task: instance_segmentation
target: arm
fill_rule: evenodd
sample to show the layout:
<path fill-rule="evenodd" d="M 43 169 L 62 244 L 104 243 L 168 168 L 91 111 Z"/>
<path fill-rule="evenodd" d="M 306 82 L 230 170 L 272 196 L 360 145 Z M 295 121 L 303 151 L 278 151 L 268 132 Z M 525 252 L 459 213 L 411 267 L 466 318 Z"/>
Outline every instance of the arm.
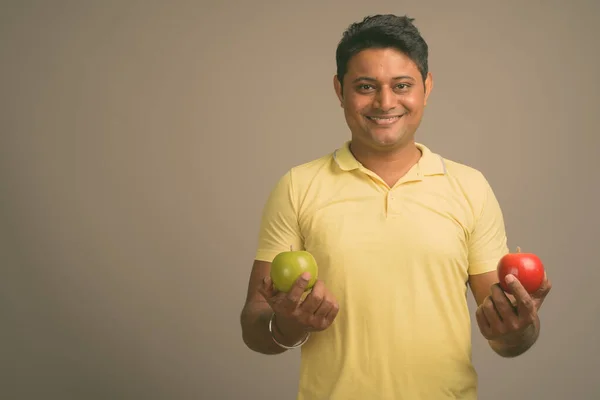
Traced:
<path fill-rule="evenodd" d="M 240 316 L 243 341 L 251 350 L 265 354 L 278 354 L 287 350 L 275 344 L 268 329 L 269 321 L 273 313 L 272 308 L 260 291 L 265 279 L 269 275 L 272 259 L 280 252 L 288 249 L 292 245 L 296 248 L 302 248 L 300 228 L 298 223 L 295 196 L 292 180 L 292 172 L 288 171 L 277 182 L 268 197 L 262 213 L 258 238 L 258 246 L 249 278 L 246 299 Z M 279 343 L 288 344 L 298 337 L 298 332 L 284 332 L 290 336 L 287 340 L 277 336 Z M 285 322 L 278 318 L 277 325 L 286 330 Z M 277 333 L 283 333 L 273 329 Z"/>
<path fill-rule="evenodd" d="M 496 353 L 503 357 L 515 357 L 527 351 L 537 340 L 540 330 L 540 324 L 536 309 L 528 296 L 520 296 L 520 302 L 513 303 L 498 284 L 497 269 L 497 263 L 508 251 L 504 220 L 500 205 L 491 187 L 484 176 L 480 174 L 470 182 L 475 185 L 469 192 L 471 196 L 471 201 L 476 218 L 468 241 L 469 259 L 469 285 L 477 304 L 476 318 L 482 335 L 487 339 L 490 346 Z"/>
<path fill-rule="evenodd" d="M 245 303 L 240 318 L 243 340 L 247 347 L 262 354 L 278 354 L 287 350 L 278 345 L 275 340 L 285 346 L 293 346 L 305 338 L 309 332 L 326 329 L 336 317 L 339 307 L 334 297 L 325 287 L 323 282 L 317 279 L 312 289 L 307 294 L 308 279 L 298 278 L 291 290 L 287 293 L 275 291 L 270 278 L 271 261 L 279 253 L 287 250 L 292 246 L 297 249 L 303 248 L 302 234 L 298 221 L 297 201 L 292 180 L 292 172 L 290 171 L 281 178 L 272 191 L 263 210 L 259 234 L 258 247 L 250 275 Z M 273 338 L 269 330 L 269 323 L 272 316 L 276 317 L 272 320 Z"/>
<path fill-rule="evenodd" d="M 506 235 L 502 212 L 498 202 L 488 182 L 480 174 L 478 188 L 473 191 L 473 204 L 477 205 L 475 209 L 476 219 L 469 240 L 469 284 L 478 305 L 476 313 L 477 322 L 482 334 L 488 341 L 491 348 L 502 357 L 515 357 L 522 354 L 534 345 L 540 335 L 540 323 L 538 311 L 551 286 L 546 277 L 541 288 L 535 293 L 529 294 L 513 275 L 507 275 L 507 282 L 511 295 L 507 295 L 500 286 L 497 275 L 497 263 L 508 251 Z"/>

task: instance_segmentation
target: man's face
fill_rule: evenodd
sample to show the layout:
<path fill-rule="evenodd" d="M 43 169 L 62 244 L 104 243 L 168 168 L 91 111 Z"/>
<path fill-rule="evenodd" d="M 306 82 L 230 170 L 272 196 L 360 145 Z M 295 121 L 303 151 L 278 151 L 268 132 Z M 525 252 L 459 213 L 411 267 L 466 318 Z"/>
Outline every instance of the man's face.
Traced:
<path fill-rule="evenodd" d="M 334 77 L 335 90 L 342 105 L 347 123 L 352 133 L 352 139 L 362 145 L 375 150 L 395 149 L 414 141 L 414 134 L 420 124 L 432 85 L 431 73 L 424 82 L 417 66 L 407 55 L 393 48 L 367 49 L 360 52 L 350 59 L 344 79 L 342 92 L 338 79 Z"/>

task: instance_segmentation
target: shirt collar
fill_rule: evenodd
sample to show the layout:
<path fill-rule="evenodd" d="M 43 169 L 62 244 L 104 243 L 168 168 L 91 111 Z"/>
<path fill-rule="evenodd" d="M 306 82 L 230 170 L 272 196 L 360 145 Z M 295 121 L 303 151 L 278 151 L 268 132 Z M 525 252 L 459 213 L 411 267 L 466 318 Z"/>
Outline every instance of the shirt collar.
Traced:
<path fill-rule="evenodd" d="M 423 176 L 440 175 L 446 174 L 446 168 L 444 160 L 441 156 L 433 152 L 426 146 L 420 143 L 415 143 L 416 147 L 421 151 L 422 155 L 416 166 L 416 173 Z M 338 166 L 345 171 L 350 171 L 364 168 L 360 162 L 355 158 L 350 149 L 350 145 L 351 141 L 347 141 L 343 146 L 334 151 L 333 156 Z"/>

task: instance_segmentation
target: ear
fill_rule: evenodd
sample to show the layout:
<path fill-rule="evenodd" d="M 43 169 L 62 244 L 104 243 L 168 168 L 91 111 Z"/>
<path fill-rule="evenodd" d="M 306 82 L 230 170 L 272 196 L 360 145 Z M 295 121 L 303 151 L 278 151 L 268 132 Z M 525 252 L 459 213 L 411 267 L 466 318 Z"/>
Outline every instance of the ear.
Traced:
<path fill-rule="evenodd" d="M 424 83 L 425 84 L 425 88 L 424 105 L 427 105 L 427 101 L 430 94 L 433 88 L 433 77 L 431 72 L 428 72 L 426 79 Z"/>
<path fill-rule="evenodd" d="M 343 107 L 343 93 L 342 86 L 339 80 L 337 75 L 334 75 L 333 79 L 334 89 L 342 107 Z"/>

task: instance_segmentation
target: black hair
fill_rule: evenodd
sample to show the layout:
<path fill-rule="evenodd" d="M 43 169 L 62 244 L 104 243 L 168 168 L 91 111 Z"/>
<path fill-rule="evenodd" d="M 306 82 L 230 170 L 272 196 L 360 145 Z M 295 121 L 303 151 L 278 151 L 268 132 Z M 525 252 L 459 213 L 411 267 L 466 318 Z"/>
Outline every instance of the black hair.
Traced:
<path fill-rule="evenodd" d="M 342 83 L 347 70 L 347 64 L 353 56 L 363 50 L 370 48 L 394 48 L 406 54 L 417 66 L 425 82 L 428 72 L 428 46 L 418 30 L 413 23 L 414 19 L 407 16 L 398 16 L 391 14 L 366 16 L 362 21 L 351 24 L 345 32 L 337 47 L 336 58 L 338 80 Z"/>

